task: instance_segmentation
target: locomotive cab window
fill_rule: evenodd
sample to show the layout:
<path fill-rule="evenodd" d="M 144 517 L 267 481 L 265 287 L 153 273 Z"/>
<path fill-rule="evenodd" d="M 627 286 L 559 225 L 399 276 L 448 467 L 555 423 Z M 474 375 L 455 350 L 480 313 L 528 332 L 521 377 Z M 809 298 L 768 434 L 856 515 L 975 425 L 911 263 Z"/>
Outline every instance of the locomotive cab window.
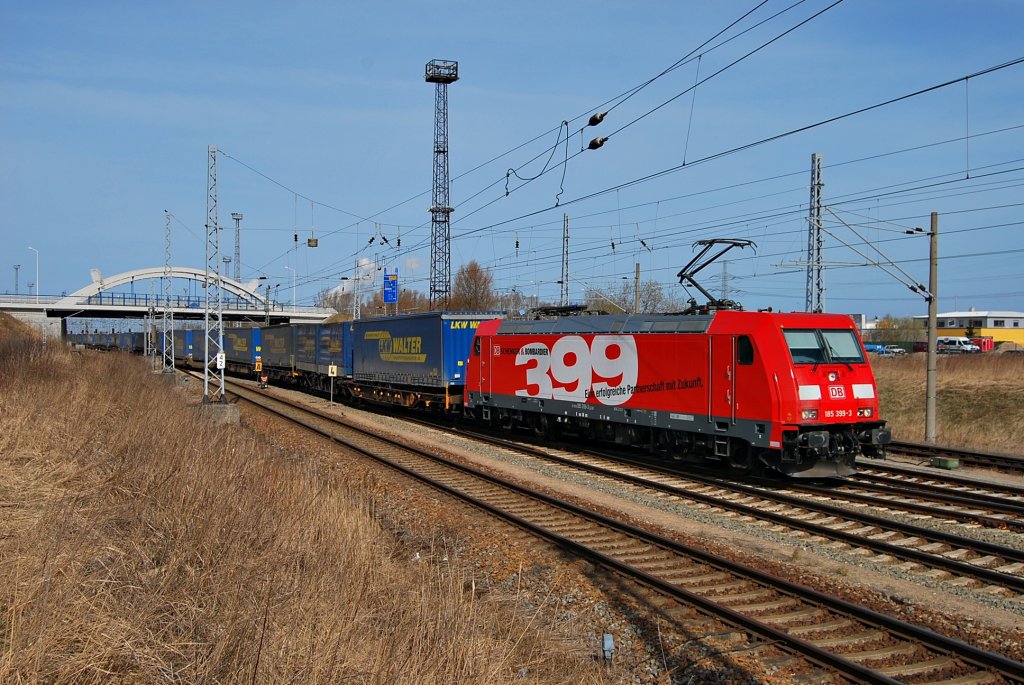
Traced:
<path fill-rule="evenodd" d="M 864 363 L 864 358 L 853 332 L 849 330 L 785 330 L 784 336 L 795 364 L 846 363 Z"/>
<path fill-rule="evenodd" d="M 737 363 L 740 365 L 749 365 L 753 364 L 754 358 L 754 351 L 752 343 L 749 337 L 745 335 L 737 337 Z"/>
<path fill-rule="evenodd" d="M 821 333 L 825 342 L 826 350 L 829 360 L 834 363 L 864 363 L 862 350 L 853 331 L 847 330 L 823 330 Z"/>
<path fill-rule="evenodd" d="M 816 331 L 812 330 L 785 330 L 784 336 L 795 364 L 816 364 L 825 362 L 823 347 Z"/>

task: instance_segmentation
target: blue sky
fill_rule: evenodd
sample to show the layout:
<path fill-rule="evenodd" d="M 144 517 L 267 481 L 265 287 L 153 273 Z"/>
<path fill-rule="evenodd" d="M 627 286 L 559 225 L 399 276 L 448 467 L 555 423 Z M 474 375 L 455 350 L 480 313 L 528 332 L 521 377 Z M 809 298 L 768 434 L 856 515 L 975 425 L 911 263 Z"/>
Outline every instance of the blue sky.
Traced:
<path fill-rule="evenodd" d="M 729 291 L 748 308 L 802 309 L 811 153 L 823 155 L 827 309 L 875 316 L 924 314 L 924 300 L 843 243 L 868 255 L 867 239 L 916 281 L 927 281 L 927 238 L 901 233 L 940 213 L 940 309 L 1024 310 L 1024 63 L 746 149 L 732 150 L 1024 57 L 1024 4 L 1015 0 L 885 0 L 729 2 L 291 2 L 0 2 L 0 292 L 14 291 L 14 264 L 21 264 L 20 289 L 35 279 L 33 246 L 38 249 L 44 296 L 86 286 L 91 267 L 107 275 L 164 264 L 164 209 L 173 213 L 173 263 L 203 267 L 208 145 L 218 146 L 219 212 L 225 255 L 234 255 L 232 212 L 242 212 L 242 280 L 265 275 L 288 302 L 294 268 L 297 302 L 307 305 L 365 260 L 400 271 L 403 287 L 428 290 L 434 87 L 423 80 L 424 64 L 434 58 L 458 60 L 461 80 L 448 87 L 453 271 L 473 258 L 492 271 L 495 286 L 558 301 L 564 213 L 570 217 L 570 299 L 581 300 L 587 288 L 616 290 L 639 262 L 642 276 L 682 295 L 675 273 L 693 257 L 693 241 L 712 237 L 751 238 L 758 248 L 729 256 Z M 629 97 L 620 97 L 692 53 L 693 57 Z M 722 266 L 709 266 L 701 283 L 720 288 Z M 591 113 L 611 109 L 602 125 L 580 131 Z M 610 137 L 601 150 L 580 150 L 597 135 Z M 753 8 L 751 15 L 707 45 L 700 46 Z"/>

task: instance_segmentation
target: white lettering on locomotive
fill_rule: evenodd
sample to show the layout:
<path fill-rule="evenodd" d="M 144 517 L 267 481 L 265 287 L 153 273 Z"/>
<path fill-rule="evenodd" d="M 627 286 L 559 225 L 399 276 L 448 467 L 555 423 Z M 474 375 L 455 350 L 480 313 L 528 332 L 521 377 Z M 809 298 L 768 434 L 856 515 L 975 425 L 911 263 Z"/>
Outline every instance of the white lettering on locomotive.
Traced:
<path fill-rule="evenodd" d="M 590 344 L 581 336 L 564 336 L 558 339 L 549 350 L 546 344 L 536 342 L 522 346 L 516 354 L 516 366 L 526 366 L 525 387 L 515 391 L 517 396 L 574 401 L 585 401 L 590 397 L 595 397 L 599 403 L 606 405 L 622 405 L 631 398 L 636 387 L 639 370 L 636 342 L 632 336 L 612 335 L 597 335 Z"/>

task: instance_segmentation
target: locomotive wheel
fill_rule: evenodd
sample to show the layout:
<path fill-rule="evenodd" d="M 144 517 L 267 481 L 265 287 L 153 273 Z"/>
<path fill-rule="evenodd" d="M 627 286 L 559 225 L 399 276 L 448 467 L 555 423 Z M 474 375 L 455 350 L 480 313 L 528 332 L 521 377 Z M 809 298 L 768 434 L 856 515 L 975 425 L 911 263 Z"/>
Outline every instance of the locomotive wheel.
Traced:
<path fill-rule="evenodd" d="M 493 423 L 497 428 L 506 433 L 510 433 L 514 427 L 515 419 L 511 411 L 499 414 L 493 418 Z"/>
<path fill-rule="evenodd" d="M 531 428 L 535 436 L 539 438 L 545 438 L 550 436 L 551 430 L 550 419 L 545 415 L 541 414 L 531 417 Z"/>
<path fill-rule="evenodd" d="M 726 458 L 726 462 L 729 467 L 734 473 L 743 474 L 749 474 L 753 469 L 753 460 L 751 450 L 745 446 L 737 446 Z"/>
<path fill-rule="evenodd" d="M 672 453 L 675 442 L 670 432 L 664 429 L 656 429 L 655 434 L 655 438 L 656 448 L 658 452 L 667 453 Z"/>

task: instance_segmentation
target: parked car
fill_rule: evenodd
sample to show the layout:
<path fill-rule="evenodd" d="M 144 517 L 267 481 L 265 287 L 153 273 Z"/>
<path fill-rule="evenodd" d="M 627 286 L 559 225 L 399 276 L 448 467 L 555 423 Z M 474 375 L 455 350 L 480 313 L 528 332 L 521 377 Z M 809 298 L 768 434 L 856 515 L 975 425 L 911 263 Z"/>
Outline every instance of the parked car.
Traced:
<path fill-rule="evenodd" d="M 906 350 L 902 347 L 898 345 L 885 345 L 879 354 L 883 356 L 893 356 L 906 354 Z"/>
<path fill-rule="evenodd" d="M 980 352 L 980 347 L 972 342 L 968 337 L 940 337 L 937 341 L 937 352 L 943 354 L 971 354 Z"/>

